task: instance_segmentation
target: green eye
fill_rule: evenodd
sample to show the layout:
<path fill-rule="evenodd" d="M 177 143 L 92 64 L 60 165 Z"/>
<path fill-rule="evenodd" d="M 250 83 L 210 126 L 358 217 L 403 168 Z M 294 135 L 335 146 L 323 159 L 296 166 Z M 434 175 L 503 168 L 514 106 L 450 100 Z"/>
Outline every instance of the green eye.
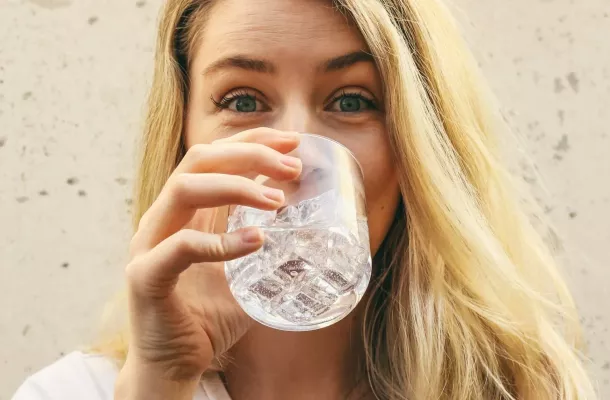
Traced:
<path fill-rule="evenodd" d="M 212 95 L 211 100 L 219 110 L 226 110 L 238 113 L 255 113 L 269 111 L 269 107 L 261 100 L 260 101 L 256 95 L 244 90 L 237 90 L 239 91 L 234 91 L 226 95 L 219 100 L 215 100 Z"/>
<path fill-rule="evenodd" d="M 235 99 L 234 103 L 235 111 L 245 113 L 249 113 L 257 111 L 257 103 L 256 99 L 250 96 L 243 96 Z"/>
<path fill-rule="evenodd" d="M 339 109 L 343 112 L 357 112 L 361 110 L 363 101 L 361 99 L 353 97 L 344 96 L 344 97 L 340 99 L 339 104 Z"/>
<path fill-rule="evenodd" d="M 375 101 L 360 93 L 342 93 L 334 98 L 330 104 L 326 108 L 327 111 L 343 113 L 349 114 L 352 113 L 354 114 L 374 110 L 378 110 L 378 108 Z"/>

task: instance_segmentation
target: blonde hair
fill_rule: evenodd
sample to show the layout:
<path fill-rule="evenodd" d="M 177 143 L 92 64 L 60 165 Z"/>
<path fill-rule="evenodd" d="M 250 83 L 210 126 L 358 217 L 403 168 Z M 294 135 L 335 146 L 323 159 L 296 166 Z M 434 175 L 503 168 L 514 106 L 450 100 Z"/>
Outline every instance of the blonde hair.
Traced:
<path fill-rule="evenodd" d="M 351 18 L 359 28 L 375 58 L 385 86 L 388 129 L 398 167 L 402 201 L 392 227 L 375 259 L 378 272 L 367 307 L 364 328 L 368 378 L 376 396 L 381 399 L 523 399 L 527 400 L 592 399 L 596 397 L 578 355 L 575 331 L 577 320 L 574 304 L 547 248 L 521 208 L 518 192 L 500 159 L 494 133 L 501 125 L 477 74 L 478 69 L 446 7 L 438 0 L 335 0 L 336 7 Z M 208 0 L 167 0 L 161 20 L 137 192 L 134 225 L 154 201 L 184 152 L 182 130 L 188 87 L 187 68 L 205 18 Z M 125 354 L 127 343 L 120 338 L 101 347 L 104 353 Z"/>

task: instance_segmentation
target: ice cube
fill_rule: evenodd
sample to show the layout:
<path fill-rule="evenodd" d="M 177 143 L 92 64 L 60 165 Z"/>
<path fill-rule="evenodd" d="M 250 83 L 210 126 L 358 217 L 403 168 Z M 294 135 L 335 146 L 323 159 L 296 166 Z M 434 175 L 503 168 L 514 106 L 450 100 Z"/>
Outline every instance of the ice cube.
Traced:
<path fill-rule="evenodd" d="M 278 211 L 275 220 L 275 225 L 282 224 L 287 224 L 291 225 L 298 224 L 300 215 L 299 216 L 299 211 L 297 206 L 286 206 Z"/>
<path fill-rule="evenodd" d="M 329 309 L 329 306 L 321 303 L 311 298 L 303 293 L 299 293 L 296 297 L 296 300 L 300 301 L 305 307 L 311 311 L 314 316 L 317 316 L 323 313 Z"/>
<path fill-rule="evenodd" d="M 255 255 L 251 255 L 232 261 L 228 270 L 230 278 L 230 281 L 234 282 L 239 281 L 243 282 L 249 278 L 255 271 L 255 266 L 253 261 L 255 261 L 257 257 Z"/>
<path fill-rule="evenodd" d="M 344 255 L 347 259 L 350 265 L 355 268 L 359 268 L 360 267 L 367 262 L 370 256 L 370 252 L 360 244 L 353 246 L 345 249 Z"/>
<path fill-rule="evenodd" d="M 240 215 L 233 215 L 228 218 L 227 229 L 228 232 L 232 232 L 237 230 L 243 228 Z"/>
<path fill-rule="evenodd" d="M 332 226 L 328 228 L 330 236 L 329 247 L 345 248 L 350 247 L 355 245 L 359 242 L 353 233 L 347 227 L 342 224 L 337 224 L 336 226 Z"/>
<path fill-rule="evenodd" d="M 295 253 L 300 257 L 306 260 L 315 267 L 321 267 L 325 265 L 328 254 L 328 246 L 329 234 L 327 229 L 302 229 L 297 232 L 296 237 L 296 246 Z"/>
<path fill-rule="evenodd" d="M 248 226 L 265 227 L 273 225 L 276 215 L 276 211 L 266 211 L 244 206 L 238 206 L 228 220 L 228 231 L 231 232 Z"/>
<path fill-rule="evenodd" d="M 351 279 L 347 276 L 334 269 L 325 269 L 322 274 L 325 281 L 333 287 L 340 295 L 344 294 L 353 288 L 354 285 Z"/>
<path fill-rule="evenodd" d="M 327 283 L 326 280 L 321 277 L 316 277 L 307 285 L 303 287 L 301 291 L 302 293 L 320 303 L 326 306 L 330 306 L 334 304 L 338 299 L 337 292 L 334 288 Z"/>
<path fill-rule="evenodd" d="M 295 253 L 297 241 L 296 234 L 294 231 L 286 230 L 265 230 L 265 241 L 262 250 L 258 250 L 266 257 L 263 265 L 270 268 L 278 265 L 283 262 L 288 261 L 290 256 Z"/>
<path fill-rule="evenodd" d="M 272 300 L 282 292 L 282 284 L 268 277 L 264 277 L 256 282 L 250 286 L 249 290 L 258 296 L 260 300 Z"/>
<path fill-rule="evenodd" d="M 288 284 L 292 284 L 295 282 L 302 281 L 305 277 L 312 269 L 312 267 L 309 263 L 302 259 L 297 257 L 296 259 L 292 259 L 280 265 L 273 273 L 278 277 L 284 282 Z"/>
<path fill-rule="evenodd" d="M 347 248 L 346 255 L 354 265 L 361 265 L 367 263 L 370 257 L 370 246 L 367 220 L 359 220 L 357 224 L 357 231 L 349 233 L 350 241 L 353 245 Z"/>
<path fill-rule="evenodd" d="M 299 301 L 295 299 L 294 300 L 290 300 L 284 303 L 278 308 L 276 310 L 277 314 L 286 320 L 293 323 L 300 323 L 307 322 L 313 318 L 313 315 L 310 310 L 307 309 L 304 304 Z"/>
<path fill-rule="evenodd" d="M 327 261 L 324 265 L 330 266 L 329 263 L 331 263 L 340 269 L 348 269 L 353 268 L 353 261 L 350 256 L 350 254 L 356 245 L 342 232 L 340 228 L 334 227 L 330 229 L 328 243 L 328 248 Z"/>
<path fill-rule="evenodd" d="M 299 216 L 301 225 L 329 224 L 336 220 L 336 210 L 338 206 L 336 196 L 336 191 L 332 190 L 323 193 L 318 196 L 301 202 L 298 206 L 300 217 Z"/>

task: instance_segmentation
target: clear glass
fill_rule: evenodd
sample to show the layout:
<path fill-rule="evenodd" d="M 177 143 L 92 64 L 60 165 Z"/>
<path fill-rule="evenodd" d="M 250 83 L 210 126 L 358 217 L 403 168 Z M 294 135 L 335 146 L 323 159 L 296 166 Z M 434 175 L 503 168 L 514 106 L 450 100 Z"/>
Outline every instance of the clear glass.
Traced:
<path fill-rule="evenodd" d="M 319 329 L 330 325 L 344 318 L 360 301 L 369 283 L 371 274 L 371 259 L 362 170 L 351 152 L 339 143 L 321 136 L 303 133 L 300 146 L 290 155 L 301 158 L 304 171 L 296 181 L 280 182 L 260 175 L 255 179 L 267 186 L 283 189 L 287 202 L 280 210 L 270 212 L 241 206 L 231 207 L 228 222 L 228 232 L 248 226 L 259 226 L 265 234 L 265 244 L 259 251 L 243 258 L 225 263 L 225 271 L 231 292 L 246 313 L 262 324 L 281 330 L 304 331 Z"/>

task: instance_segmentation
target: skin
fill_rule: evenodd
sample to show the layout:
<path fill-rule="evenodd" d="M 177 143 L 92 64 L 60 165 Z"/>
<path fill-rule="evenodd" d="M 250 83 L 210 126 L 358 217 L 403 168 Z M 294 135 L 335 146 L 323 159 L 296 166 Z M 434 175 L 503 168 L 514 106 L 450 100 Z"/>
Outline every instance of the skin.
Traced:
<path fill-rule="evenodd" d="M 271 191 L 245 177 L 256 173 L 287 182 L 301 174 L 300 160 L 284 155 L 299 146 L 299 131 L 320 134 L 341 142 L 353 152 L 364 170 L 372 253 L 377 251 L 390 226 L 400 197 L 383 112 L 382 82 L 371 58 L 362 54 L 368 49 L 358 30 L 325 1 L 279 0 L 218 0 L 212 8 L 189 70 L 191 86 L 186 118 L 185 137 L 189 151 L 145 217 L 132 241 L 132 259 L 127 267 L 132 335 L 127 361 L 120 374 L 116 389 L 116 399 L 191 399 L 201 374 L 209 367 L 214 356 L 228 353 L 231 360 L 224 368 L 225 383 L 232 399 L 336 399 L 371 395 L 357 372 L 362 348 L 359 336 L 361 322 L 359 309 L 331 327 L 307 333 L 280 332 L 252 322 L 238 306 L 227 288 L 222 262 L 256 251 L 263 243 L 262 232 L 252 228 L 224 235 L 227 204 L 243 204 L 265 209 L 276 209 L 284 203 L 283 193 Z"/>

